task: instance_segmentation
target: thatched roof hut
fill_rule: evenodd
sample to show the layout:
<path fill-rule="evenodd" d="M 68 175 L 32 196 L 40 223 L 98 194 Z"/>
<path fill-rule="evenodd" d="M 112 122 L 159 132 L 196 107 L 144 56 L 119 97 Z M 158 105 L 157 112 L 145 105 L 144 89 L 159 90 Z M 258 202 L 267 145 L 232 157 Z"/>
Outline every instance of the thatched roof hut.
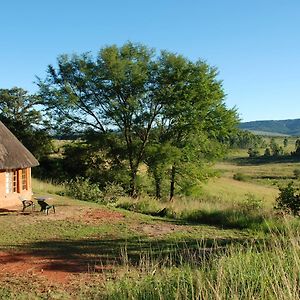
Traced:
<path fill-rule="evenodd" d="M 37 160 L 22 144 L 4 124 L 0 120 L 0 170 L 22 169 L 32 167 L 39 165 Z"/>
<path fill-rule="evenodd" d="M 7 208 L 21 205 L 20 199 L 30 199 L 32 195 L 31 172 L 31 167 L 39 165 L 38 161 L 36 159 L 9 130 L 1 121 L 0 124 L 0 208 Z"/>

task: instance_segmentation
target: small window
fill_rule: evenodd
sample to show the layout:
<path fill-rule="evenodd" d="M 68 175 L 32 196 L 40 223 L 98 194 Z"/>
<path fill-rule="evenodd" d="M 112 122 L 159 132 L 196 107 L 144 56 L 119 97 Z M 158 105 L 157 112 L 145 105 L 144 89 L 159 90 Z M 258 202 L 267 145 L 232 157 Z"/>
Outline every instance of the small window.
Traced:
<path fill-rule="evenodd" d="M 26 169 L 22 169 L 22 190 L 26 190 L 28 189 L 27 186 L 28 186 L 27 183 L 27 174 L 26 170 L 27 171 Z"/>
<path fill-rule="evenodd" d="M 6 172 L 5 175 L 5 179 L 6 185 L 5 183 L 6 189 L 6 193 L 8 194 L 13 192 L 13 172 Z"/>
<path fill-rule="evenodd" d="M 16 171 L 11 172 L 13 173 L 13 192 L 17 192 L 18 184 L 17 186 L 18 180 L 18 172 Z"/>
<path fill-rule="evenodd" d="M 15 169 L 15 171 L 10 171 L 5 173 L 5 180 L 6 192 L 7 194 L 15 192 L 19 191 L 18 190 L 18 173 Z"/>

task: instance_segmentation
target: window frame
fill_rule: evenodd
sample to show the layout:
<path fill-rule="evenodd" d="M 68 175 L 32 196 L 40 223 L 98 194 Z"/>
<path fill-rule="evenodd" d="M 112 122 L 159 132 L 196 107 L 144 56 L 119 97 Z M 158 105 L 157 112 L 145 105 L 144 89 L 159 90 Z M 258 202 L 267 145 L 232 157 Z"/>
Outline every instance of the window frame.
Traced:
<path fill-rule="evenodd" d="M 20 175 L 21 179 L 20 177 L 21 181 L 21 189 L 24 190 L 28 190 L 28 174 L 27 169 L 21 169 L 21 177 Z"/>
<path fill-rule="evenodd" d="M 20 184 L 19 171 L 16 169 L 12 170 L 6 170 L 5 173 L 5 192 L 6 194 L 10 194 L 19 193 L 20 191 L 19 182 Z"/>
<path fill-rule="evenodd" d="M 6 171 L 5 174 L 5 190 L 6 194 L 10 194 L 13 193 L 13 172 L 11 171 Z"/>

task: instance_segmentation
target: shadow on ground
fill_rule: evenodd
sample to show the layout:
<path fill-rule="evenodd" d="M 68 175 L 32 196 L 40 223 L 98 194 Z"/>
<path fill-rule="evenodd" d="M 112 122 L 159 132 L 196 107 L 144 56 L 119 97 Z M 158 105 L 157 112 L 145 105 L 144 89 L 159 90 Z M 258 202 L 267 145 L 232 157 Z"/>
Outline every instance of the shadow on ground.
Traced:
<path fill-rule="evenodd" d="M 187 263 L 194 265 L 199 265 L 205 261 L 222 254 L 226 251 L 227 246 L 234 244 L 244 244 L 250 242 L 243 239 L 191 239 L 183 241 L 157 240 L 145 240 L 138 238 L 132 238 L 130 239 L 107 239 L 103 240 L 95 239 L 69 240 L 52 240 L 26 244 L 20 247 L 21 252 L 17 252 L 1 259 L 1 263 L 6 263 L 10 260 L 19 261 L 25 260 L 40 261 L 44 262 L 43 269 L 46 270 L 68 272 L 72 273 L 85 272 L 89 269 L 95 271 L 103 271 L 112 267 L 128 265 L 139 266 L 144 263 L 154 263 L 157 265 L 171 266 Z"/>
<path fill-rule="evenodd" d="M 31 213 L 27 211 L 23 211 L 25 212 L 15 209 L 10 209 L 0 208 L 0 216 L 15 215 L 28 215 Z"/>

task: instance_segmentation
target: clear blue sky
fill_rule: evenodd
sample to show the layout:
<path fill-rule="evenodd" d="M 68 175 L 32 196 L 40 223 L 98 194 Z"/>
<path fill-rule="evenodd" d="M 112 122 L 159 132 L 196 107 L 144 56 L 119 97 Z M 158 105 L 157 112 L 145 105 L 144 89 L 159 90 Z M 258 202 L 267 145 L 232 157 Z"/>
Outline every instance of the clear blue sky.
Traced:
<path fill-rule="evenodd" d="M 48 64 L 55 64 L 57 56 L 64 53 L 80 53 L 90 51 L 94 54 L 103 46 L 113 44 L 121 45 L 127 41 L 139 42 L 159 50 L 164 49 L 181 54 L 192 60 L 201 59 L 205 60 L 210 64 L 218 67 L 227 97 L 226 102 L 229 107 L 237 106 L 241 118 L 245 121 L 255 120 L 300 118 L 300 33 L 300 0 L 294 0 L 164 0 L 113 0 L 109 1 L 95 0 L 53 0 L 49 1 L 33 0 L 0 1 L 0 88 L 10 88 L 17 85 L 34 93 L 37 89 L 34 83 L 36 75 L 43 78 Z"/>

